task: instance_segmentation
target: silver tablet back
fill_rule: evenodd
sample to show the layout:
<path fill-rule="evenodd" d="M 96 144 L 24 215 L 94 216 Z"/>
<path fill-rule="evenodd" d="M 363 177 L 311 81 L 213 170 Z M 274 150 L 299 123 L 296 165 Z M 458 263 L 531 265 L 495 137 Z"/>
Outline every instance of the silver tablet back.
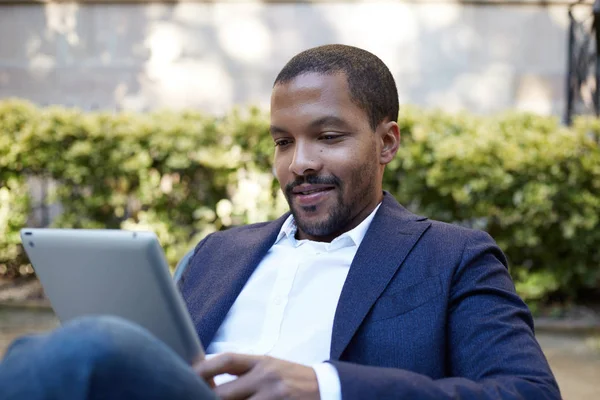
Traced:
<path fill-rule="evenodd" d="M 21 236 L 23 245 L 57 316 L 63 322 L 83 315 L 111 315 L 121 317 L 143 326 L 169 346 L 188 362 L 203 356 L 203 351 L 187 309 L 171 278 L 163 252 L 154 233 L 111 230 L 31 229 L 22 229 Z"/>

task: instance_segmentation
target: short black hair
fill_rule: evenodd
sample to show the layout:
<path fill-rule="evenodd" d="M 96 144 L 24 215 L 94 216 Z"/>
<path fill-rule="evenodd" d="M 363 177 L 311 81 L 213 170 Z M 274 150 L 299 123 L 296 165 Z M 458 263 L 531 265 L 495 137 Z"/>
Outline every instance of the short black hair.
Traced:
<path fill-rule="evenodd" d="M 308 73 L 333 74 L 342 72 L 346 75 L 352 100 L 362 109 L 366 112 L 373 131 L 386 118 L 390 121 L 398 121 L 399 104 L 397 88 L 393 76 L 385 64 L 375 55 L 365 50 L 351 46 L 334 44 L 311 48 L 296 55 L 286 64 L 275 79 L 274 86 L 280 83 L 287 83 L 299 76 Z"/>

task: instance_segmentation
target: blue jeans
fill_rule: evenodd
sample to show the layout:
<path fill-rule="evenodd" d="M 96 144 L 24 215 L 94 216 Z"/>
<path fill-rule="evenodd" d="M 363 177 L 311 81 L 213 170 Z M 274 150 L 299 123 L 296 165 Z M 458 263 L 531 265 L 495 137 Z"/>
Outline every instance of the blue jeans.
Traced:
<path fill-rule="evenodd" d="M 87 317 L 71 321 L 51 333 L 19 338 L 11 345 L 0 365 L 0 400 L 39 400 L 104 399 L 118 400 L 125 399 L 192 399 L 197 400 L 216 399 L 216 395 L 210 389 L 178 355 L 144 329 L 119 318 L 109 317 Z"/>

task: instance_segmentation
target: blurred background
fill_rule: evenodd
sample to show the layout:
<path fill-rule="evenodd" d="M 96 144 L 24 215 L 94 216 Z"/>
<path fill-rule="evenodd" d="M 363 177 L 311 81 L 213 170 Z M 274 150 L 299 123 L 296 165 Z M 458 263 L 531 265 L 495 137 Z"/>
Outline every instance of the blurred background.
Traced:
<path fill-rule="evenodd" d="M 473 112 L 496 112 L 511 108 L 562 116 L 566 108 L 565 77 L 567 72 L 570 1 L 484 1 L 417 0 L 413 1 L 168 1 L 86 1 L 64 3 L 2 0 L 0 33 L 1 83 L 0 96 L 26 98 L 40 105 L 60 104 L 90 110 L 98 109 L 143 111 L 163 107 L 192 108 L 214 113 L 225 113 L 235 104 L 268 106 L 272 82 L 281 67 L 294 55 L 304 49 L 328 43 L 350 43 L 374 52 L 390 67 L 397 81 L 401 102 L 454 111 L 464 109 Z M 575 9 L 583 20 L 591 13 L 590 1 Z"/>
<path fill-rule="evenodd" d="M 19 241 L 18 230 L 25 226 L 144 229 L 156 231 L 172 268 L 205 234 L 232 226 L 272 219 L 287 209 L 271 173 L 272 144 L 268 132 L 268 107 L 273 80 L 285 63 L 300 51 L 323 44 L 340 43 L 362 47 L 379 56 L 393 72 L 399 90 L 403 147 L 386 172 L 384 186 L 409 208 L 429 217 L 489 231 L 507 255 L 516 287 L 536 317 L 537 333 L 567 399 L 600 397 L 600 200 L 600 105 L 598 49 L 600 1 L 538 0 L 443 0 L 341 1 L 332 0 L 180 1 L 96 0 L 68 2 L 22 0 L 0 0 L 0 355 L 16 335 L 53 328 L 57 323 Z"/>

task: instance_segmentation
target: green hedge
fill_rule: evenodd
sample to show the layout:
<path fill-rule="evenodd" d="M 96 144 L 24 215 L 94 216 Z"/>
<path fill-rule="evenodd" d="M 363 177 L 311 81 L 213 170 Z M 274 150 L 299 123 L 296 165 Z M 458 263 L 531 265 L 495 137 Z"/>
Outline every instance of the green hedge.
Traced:
<path fill-rule="evenodd" d="M 270 170 L 273 145 L 268 132 L 268 116 L 258 110 L 233 111 L 221 119 L 194 112 L 156 112 L 148 114 L 84 113 L 75 109 L 39 108 L 18 100 L 0 101 L 0 273 L 11 276 L 29 272 L 27 261 L 19 242 L 18 230 L 27 224 L 33 204 L 27 182 L 34 176 L 58 183 L 47 201 L 63 205 L 61 215 L 52 221 L 58 227 L 148 229 L 156 232 L 172 265 L 201 238 L 211 232 L 232 226 L 275 218 L 287 207 Z M 507 114 L 495 117 L 456 115 L 405 108 L 401 112 L 402 148 L 386 172 L 384 186 L 412 210 L 434 218 L 483 229 L 493 235 L 509 258 L 519 292 L 528 300 L 545 299 L 553 293 L 575 299 L 582 290 L 600 288 L 600 147 L 600 120 L 580 118 L 572 129 L 561 126 L 557 119 L 524 114 Z"/>

